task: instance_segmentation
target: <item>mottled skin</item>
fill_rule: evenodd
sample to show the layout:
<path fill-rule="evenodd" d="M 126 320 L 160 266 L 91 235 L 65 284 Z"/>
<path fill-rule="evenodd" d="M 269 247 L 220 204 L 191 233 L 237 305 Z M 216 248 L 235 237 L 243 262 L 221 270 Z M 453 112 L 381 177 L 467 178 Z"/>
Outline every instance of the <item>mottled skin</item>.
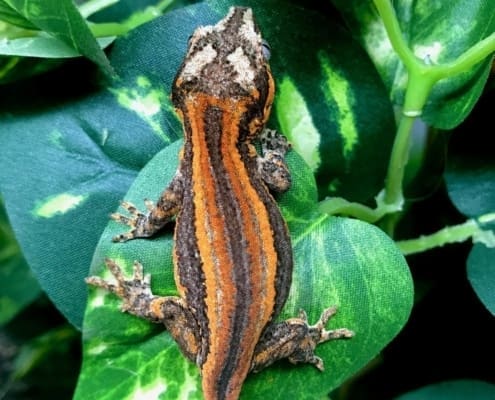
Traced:
<path fill-rule="evenodd" d="M 174 263 L 176 284 L 181 297 L 162 297 L 151 294 L 149 276 L 144 276 L 142 266 L 136 262 L 133 279 L 126 280 L 119 267 L 111 260 L 106 260 L 106 264 L 116 278 L 117 284 L 111 284 L 97 277 L 87 278 L 88 283 L 107 289 L 123 299 L 123 310 L 152 321 L 164 323 L 186 357 L 197 364 L 201 370 L 204 399 L 237 399 L 249 371 L 257 371 L 282 358 L 287 358 L 294 363 L 311 363 L 322 371 L 324 362 L 313 353 L 317 344 L 332 339 L 352 337 L 353 333 L 347 329 L 325 330 L 325 325 L 337 309 L 327 308 L 314 326 L 308 325 L 305 313 L 281 323 L 273 322 L 285 303 L 290 288 L 293 264 L 290 240 L 286 225 L 269 190 L 284 191 L 290 187 L 290 175 L 283 157 L 289 147 L 285 138 L 276 132 L 263 128 L 269 116 L 274 94 L 274 83 L 267 61 L 267 49 L 254 22 L 251 9 L 235 7 L 217 25 L 198 28 L 190 39 L 187 54 L 173 84 L 172 100 L 184 126 L 185 142 L 177 173 L 156 204 L 147 202 L 148 213 L 141 213 L 130 203 L 121 204 L 131 215 L 114 214 L 113 219 L 130 226 L 132 230 L 115 237 L 115 241 L 152 236 L 176 215 Z M 257 154 L 252 140 L 261 140 L 262 156 Z"/>

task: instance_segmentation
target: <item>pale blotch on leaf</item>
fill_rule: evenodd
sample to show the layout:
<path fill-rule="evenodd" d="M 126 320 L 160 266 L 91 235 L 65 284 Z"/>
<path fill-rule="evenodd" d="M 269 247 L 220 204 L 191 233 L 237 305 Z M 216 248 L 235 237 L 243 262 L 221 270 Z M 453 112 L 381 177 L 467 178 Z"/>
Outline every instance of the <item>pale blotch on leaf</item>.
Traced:
<path fill-rule="evenodd" d="M 94 294 L 89 300 L 89 304 L 91 309 L 95 309 L 104 306 L 107 291 L 106 293 L 103 289 L 96 289 Z"/>
<path fill-rule="evenodd" d="M 195 398 L 195 394 L 196 396 L 200 390 L 199 375 L 199 371 L 196 366 L 184 358 L 183 360 L 184 366 L 183 371 L 185 372 L 183 377 L 183 381 L 179 389 L 177 398 L 184 399 Z"/>
<path fill-rule="evenodd" d="M 429 45 L 415 45 L 413 49 L 414 54 L 426 64 L 429 65 L 434 65 L 439 63 L 439 59 L 444 47 L 440 42 L 436 41 Z"/>
<path fill-rule="evenodd" d="M 161 394 L 165 392 L 167 388 L 166 383 L 164 379 L 160 377 L 150 384 L 146 386 L 142 387 L 137 387 L 134 392 L 129 394 L 129 399 L 152 400 L 159 399 Z"/>
<path fill-rule="evenodd" d="M 367 50 L 375 62 L 379 65 L 386 63 L 389 58 L 395 57 L 395 53 L 389 40 L 382 20 L 376 15 L 376 19 L 372 20 L 365 24 L 363 24 L 365 44 Z"/>
<path fill-rule="evenodd" d="M 341 184 L 341 183 L 340 179 L 336 178 L 329 182 L 328 186 L 327 186 L 329 193 L 333 193 L 337 192 Z"/>
<path fill-rule="evenodd" d="M 96 344 L 98 345 L 93 346 L 88 349 L 88 354 L 95 355 L 101 354 L 102 353 L 106 350 L 108 349 L 108 345 L 101 343 Z"/>
<path fill-rule="evenodd" d="M 138 76 L 136 80 L 137 85 L 142 88 L 146 88 L 148 89 L 152 87 L 152 85 L 150 81 L 144 76 Z"/>
<path fill-rule="evenodd" d="M 37 203 L 33 212 L 36 217 L 51 218 L 55 216 L 64 214 L 82 204 L 83 202 L 88 196 L 79 195 L 75 195 L 68 193 L 64 193 L 52 196 L 51 196 Z"/>
<path fill-rule="evenodd" d="M 317 169 L 321 162 L 319 151 L 320 135 L 314 124 L 308 107 L 303 97 L 295 85 L 289 77 L 284 77 L 278 85 L 277 100 L 275 103 L 275 113 L 283 134 L 286 135 L 295 151 L 303 158 L 313 171 Z"/>
<path fill-rule="evenodd" d="M 140 76 L 136 78 L 136 87 L 123 87 L 110 89 L 113 94 L 116 95 L 118 103 L 125 108 L 134 112 L 151 127 L 151 128 L 164 142 L 169 143 L 170 141 L 165 134 L 161 126 L 161 114 L 162 106 L 167 100 L 165 93 L 161 90 L 153 87 L 151 82 L 145 76 Z"/>
<path fill-rule="evenodd" d="M 62 143 L 62 140 L 63 136 L 61 132 L 57 130 L 53 130 L 48 134 L 48 138 L 51 143 L 55 146 L 60 149 L 64 149 L 64 147 Z"/>
<path fill-rule="evenodd" d="M 108 128 L 103 128 L 101 134 L 101 143 L 103 147 L 105 145 L 107 140 L 108 140 L 109 135 L 109 131 Z"/>
<path fill-rule="evenodd" d="M 355 147 L 358 143 L 359 136 L 353 111 L 354 96 L 348 81 L 339 72 L 336 68 L 333 68 L 327 56 L 323 53 L 319 53 L 319 60 L 321 64 L 323 73 L 326 78 L 324 90 L 325 97 L 328 103 L 336 105 L 337 114 L 336 121 L 338 124 L 338 132 L 342 139 L 342 154 L 348 161 L 351 157 Z"/>

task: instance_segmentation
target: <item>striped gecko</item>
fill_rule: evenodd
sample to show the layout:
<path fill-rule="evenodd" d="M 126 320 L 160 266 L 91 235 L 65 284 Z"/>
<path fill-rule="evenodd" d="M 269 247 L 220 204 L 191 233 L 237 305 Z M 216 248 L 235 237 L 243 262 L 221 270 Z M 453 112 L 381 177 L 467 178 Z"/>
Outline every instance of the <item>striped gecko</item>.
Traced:
<path fill-rule="evenodd" d="M 144 275 L 142 266 L 136 261 L 132 279 L 126 280 L 120 267 L 108 258 L 105 263 L 117 280 L 114 284 L 95 276 L 85 279 L 89 284 L 106 289 L 123 299 L 122 310 L 157 323 L 163 323 L 187 358 L 198 365 L 201 371 L 203 395 L 206 400 L 230 400 L 238 398 L 247 373 L 257 371 L 284 357 L 293 363 L 309 363 L 323 371 L 323 361 L 313 353 L 317 345 L 328 340 L 353 337 L 353 332 L 347 329 L 326 330 L 325 325 L 336 312 L 335 306 L 325 310 L 315 325 L 309 325 L 305 313 L 282 322 L 275 322 L 287 298 L 290 289 L 293 263 L 290 239 L 286 225 L 270 191 L 283 192 L 290 187 L 291 177 L 283 157 L 289 148 L 287 140 L 277 132 L 265 128 L 274 96 L 274 83 L 268 63 L 269 47 L 261 38 L 250 8 L 232 7 L 225 18 L 212 26 L 199 27 L 190 38 L 187 53 L 173 83 L 172 101 L 183 123 L 185 140 L 176 174 L 155 205 L 147 200 L 147 213 L 142 213 L 131 203 L 123 202 L 122 206 L 129 214 L 112 214 L 113 219 L 131 227 L 130 231 L 113 238 L 117 242 L 152 236 L 175 217 L 174 274 L 179 296 L 156 296 L 151 293 L 149 275 Z M 261 156 L 257 152 L 253 141 L 261 142 Z"/>

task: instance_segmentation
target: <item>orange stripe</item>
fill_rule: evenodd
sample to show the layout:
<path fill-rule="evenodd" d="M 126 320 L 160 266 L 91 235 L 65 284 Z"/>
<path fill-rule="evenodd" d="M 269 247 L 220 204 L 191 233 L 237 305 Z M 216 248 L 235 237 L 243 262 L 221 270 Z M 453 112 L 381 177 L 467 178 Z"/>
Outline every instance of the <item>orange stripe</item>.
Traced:
<path fill-rule="evenodd" d="M 214 181 L 209 166 L 208 151 L 204 137 L 203 117 L 208 104 L 206 96 L 196 96 L 193 102 L 186 103 L 190 120 L 192 135 L 192 148 L 194 149 L 192 169 L 192 176 L 195 210 L 195 224 L 196 238 L 205 277 L 206 299 L 210 344 L 208 356 L 202 368 L 204 382 L 209 380 L 205 377 L 211 376 L 212 361 L 219 365 L 224 365 L 226 353 L 224 350 L 230 330 L 228 317 L 234 312 L 234 305 L 232 301 L 232 293 L 227 293 L 225 288 L 221 286 L 221 282 L 228 282 L 229 278 L 226 270 L 232 263 L 225 252 L 226 246 L 225 238 L 220 233 L 219 229 L 223 229 L 223 222 L 217 214 L 214 187 Z M 210 398 L 214 398 L 214 387 L 212 393 Z M 232 291 L 233 283 L 231 283 L 230 292 Z M 209 398 L 205 391 L 205 398 Z"/>
<path fill-rule="evenodd" d="M 198 95 L 194 104 L 188 104 L 191 108 L 188 114 L 197 117 L 191 122 L 193 147 L 195 152 L 192 170 L 195 198 L 197 240 L 205 276 L 207 314 L 209 321 L 209 329 L 210 347 L 206 362 L 203 366 L 204 393 L 215 393 L 214 383 L 225 365 L 226 350 L 230 343 L 232 331 L 231 318 L 235 311 L 235 283 L 232 279 L 232 269 L 243 267 L 234 265 L 227 251 L 227 239 L 222 235 L 226 232 L 225 222 L 217 212 L 215 200 L 215 185 L 210 170 L 210 162 L 204 136 L 203 117 L 207 105 L 214 105 L 225 111 L 223 124 L 226 134 L 222 138 L 221 150 L 225 167 L 229 176 L 233 192 L 241 208 L 241 218 L 246 222 L 243 227 L 243 233 L 247 240 L 247 252 L 252 260 L 250 281 L 256 303 L 250 305 L 247 319 L 250 323 L 240 344 L 241 348 L 240 363 L 228 387 L 235 391 L 239 390 L 248 372 L 254 350 L 263 329 L 270 319 L 275 304 L 275 279 L 277 263 L 277 256 L 268 214 L 255 189 L 250 183 L 249 176 L 236 146 L 238 138 L 240 119 L 245 110 L 244 103 L 230 99 L 220 100 Z M 213 231 L 216 236 L 211 238 Z"/>
<path fill-rule="evenodd" d="M 217 99 L 197 93 L 193 98 L 186 102 L 186 114 L 191 127 L 191 138 L 193 150 L 192 176 L 195 210 L 195 222 L 196 238 L 205 277 L 207 315 L 209 323 L 209 353 L 202 367 L 204 395 L 215 397 L 216 391 L 215 384 L 226 362 L 226 357 L 232 334 L 231 317 L 235 312 L 235 284 L 232 272 L 236 266 L 228 253 L 225 222 L 217 209 L 214 177 L 211 172 L 207 144 L 205 138 L 204 116 L 207 106 L 216 106 L 224 111 L 223 128 L 228 134 L 222 135 L 221 150 L 224 167 L 227 171 L 234 195 L 241 206 L 240 212 L 243 222 L 243 232 L 247 241 L 246 251 L 252 263 L 250 267 L 250 285 L 253 289 L 252 295 L 257 301 L 249 306 L 248 326 L 241 344 L 240 365 L 235 366 L 236 370 L 229 384 L 231 391 L 238 392 L 248 372 L 254 350 L 263 329 L 269 321 L 275 305 L 275 282 L 277 263 L 277 255 L 268 213 L 255 188 L 251 185 L 248 173 L 237 147 L 240 119 L 246 108 L 246 101 L 227 99 Z"/>

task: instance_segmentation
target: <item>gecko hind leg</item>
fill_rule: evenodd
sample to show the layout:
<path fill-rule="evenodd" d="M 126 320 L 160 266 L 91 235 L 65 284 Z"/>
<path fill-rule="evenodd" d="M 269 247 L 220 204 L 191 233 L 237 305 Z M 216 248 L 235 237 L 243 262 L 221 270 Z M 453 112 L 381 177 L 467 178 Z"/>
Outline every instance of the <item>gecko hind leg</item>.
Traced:
<path fill-rule="evenodd" d="M 199 351 L 199 328 L 196 320 L 182 298 L 174 296 L 157 296 L 152 294 L 150 283 L 151 279 L 149 274 L 144 275 L 142 265 L 135 260 L 133 267 L 133 275 L 130 279 L 126 279 L 120 266 L 110 259 L 106 259 L 105 264 L 115 278 L 116 283 L 111 283 L 97 276 L 92 276 L 85 279 L 87 284 L 104 289 L 116 295 L 123 300 L 121 310 L 155 323 L 163 323 L 180 348 L 184 355 L 191 361 L 196 362 Z"/>
<path fill-rule="evenodd" d="M 342 328 L 331 330 L 326 330 L 325 326 L 330 319 L 337 313 L 337 307 L 331 307 L 323 311 L 323 312 L 315 325 L 309 325 L 306 313 L 301 310 L 298 317 L 289 319 L 285 321 L 277 323 L 268 329 L 255 349 L 255 353 L 251 367 L 252 371 L 257 372 L 278 360 L 286 358 L 293 364 L 302 363 L 308 363 L 313 365 L 322 372 L 324 368 L 323 360 L 314 353 L 316 346 L 321 343 L 332 340 L 350 338 L 354 336 L 354 332 L 346 328 Z"/>

